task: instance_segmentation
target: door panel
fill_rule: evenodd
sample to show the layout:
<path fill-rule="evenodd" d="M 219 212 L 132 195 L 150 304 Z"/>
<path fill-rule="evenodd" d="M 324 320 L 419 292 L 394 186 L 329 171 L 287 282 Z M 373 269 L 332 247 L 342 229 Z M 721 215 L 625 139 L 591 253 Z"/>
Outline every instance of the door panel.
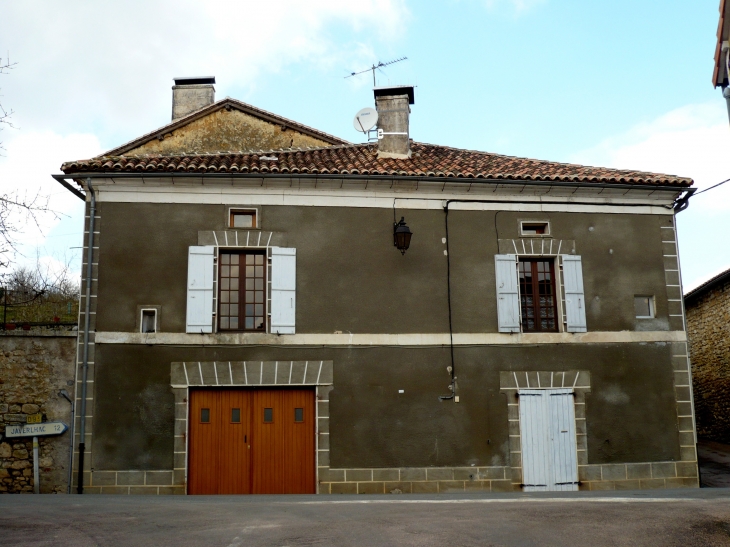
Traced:
<path fill-rule="evenodd" d="M 250 494 L 250 471 L 251 465 L 248 438 L 250 434 L 250 406 L 251 392 L 226 390 L 219 393 L 220 401 L 221 429 L 219 455 L 219 494 Z M 233 422 L 233 409 L 238 409 L 238 422 Z"/>
<path fill-rule="evenodd" d="M 313 390 L 241 390 L 222 389 L 218 390 L 194 390 L 190 392 L 188 494 L 238 494 L 315 493 L 315 399 Z M 207 408 L 207 416 L 202 415 Z"/>
<path fill-rule="evenodd" d="M 315 400 L 313 390 L 258 390 L 254 392 L 253 405 L 253 485 L 252 492 L 257 494 L 270 493 L 315 493 L 315 455 L 314 436 Z M 302 422 L 295 422 L 295 408 L 302 408 Z M 265 421 L 266 409 L 271 409 L 271 421 Z"/>
<path fill-rule="evenodd" d="M 577 452 L 573 395 L 571 389 L 528 389 L 519 391 L 519 405 L 523 475 L 524 491 L 570 491 L 577 490 Z"/>

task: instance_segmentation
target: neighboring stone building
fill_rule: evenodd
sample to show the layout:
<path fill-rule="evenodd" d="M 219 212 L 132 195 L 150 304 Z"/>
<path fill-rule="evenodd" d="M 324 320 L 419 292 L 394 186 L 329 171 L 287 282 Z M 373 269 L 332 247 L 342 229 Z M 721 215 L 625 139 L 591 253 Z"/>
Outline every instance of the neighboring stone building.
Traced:
<path fill-rule="evenodd" d="M 23 331 L 2 331 L 0 335 L 0 493 L 32 493 L 34 489 L 33 479 L 32 438 L 5 438 L 6 426 L 26 423 L 27 415 L 41 413 L 44 421 L 60 421 L 71 425 L 71 404 L 60 392 L 65 389 L 69 398 L 74 399 L 74 358 L 76 346 L 76 331 L 27 332 Z M 68 487 L 70 434 L 67 432 L 59 436 L 39 438 L 40 493 L 66 493 Z"/>
<path fill-rule="evenodd" d="M 720 442 L 730 443 L 730 268 L 685 295 L 685 302 L 692 369 L 697 431 L 698 436 Z"/>

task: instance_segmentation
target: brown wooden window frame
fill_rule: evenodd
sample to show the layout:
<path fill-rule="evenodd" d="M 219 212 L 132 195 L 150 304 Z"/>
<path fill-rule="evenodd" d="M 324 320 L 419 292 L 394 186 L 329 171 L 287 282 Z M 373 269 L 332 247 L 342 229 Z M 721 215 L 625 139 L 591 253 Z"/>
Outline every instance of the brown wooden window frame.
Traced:
<path fill-rule="evenodd" d="M 556 260 L 551 257 L 540 257 L 538 258 L 519 258 L 517 267 L 520 299 L 521 325 L 522 331 L 527 333 L 560 332 L 560 320 L 558 304 L 558 286 L 556 278 Z M 540 279 L 540 274 L 548 274 L 547 286 L 549 286 L 551 293 L 543 296 L 552 298 L 552 304 L 541 305 L 540 283 L 543 282 L 543 289 L 546 281 Z M 540 320 L 544 309 L 546 311 L 545 318 L 549 323 L 552 318 L 553 326 L 543 327 Z M 531 280 L 528 284 L 523 275 L 526 264 L 530 264 L 530 274 Z M 541 272 L 540 264 L 547 266 L 547 272 L 544 268 Z M 527 301 L 532 296 L 532 303 L 530 306 Z M 532 318 L 534 326 L 530 327 L 529 322 Z M 531 294 L 526 290 L 529 286 Z M 532 309 L 532 316 L 528 313 Z"/>
<path fill-rule="evenodd" d="M 229 208 L 229 215 L 228 224 L 229 228 L 246 230 L 247 229 L 259 229 L 259 218 L 258 210 L 254 209 L 238 208 Z M 236 227 L 234 221 L 234 217 L 237 215 L 248 216 L 252 217 L 252 226 L 242 226 Z"/>
<path fill-rule="evenodd" d="M 268 332 L 269 319 L 268 314 L 268 274 L 269 262 L 267 249 L 249 249 L 237 250 L 227 249 L 218 251 L 218 262 L 217 311 L 216 315 L 217 327 L 218 332 L 253 332 L 264 333 Z M 248 264 L 248 257 L 256 257 L 253 264 Z M 249 267 L 254 267 L 253 276 L 249 276 Z M 238 264 L 233 264 L 233 256 L 237 257 Z M 234 276 L 234 267 L 238 267 L 236 276 Z M 231 309 L 236 306 L 235 312 Z M 251 323 L 247 321 L 250 317 Z"/>

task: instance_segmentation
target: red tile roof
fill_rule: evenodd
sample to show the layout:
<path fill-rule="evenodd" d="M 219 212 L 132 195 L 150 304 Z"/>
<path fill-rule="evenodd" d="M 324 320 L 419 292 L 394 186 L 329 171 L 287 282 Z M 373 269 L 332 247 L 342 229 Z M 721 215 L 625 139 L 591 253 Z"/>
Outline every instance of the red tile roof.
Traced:
<path fill-rule="evenodd" d="M 232 152 L 219 154 L 185 155 L 103 156 L 91 159 L 64 163 L 61 168 L 66 174 L 89 173 L 230 173 L 348 175 L 425 177 L 591 183 L 610 183 L 691 186 L 692 178 L 636 171 L 592 167 L 521 158 L 414 142 L 411 146 L 412 156 L 407 159 L 378 158 L 376 144 L 363 144 L 307 149 L 290 149 L 252 153 L 240 153 Z"/>

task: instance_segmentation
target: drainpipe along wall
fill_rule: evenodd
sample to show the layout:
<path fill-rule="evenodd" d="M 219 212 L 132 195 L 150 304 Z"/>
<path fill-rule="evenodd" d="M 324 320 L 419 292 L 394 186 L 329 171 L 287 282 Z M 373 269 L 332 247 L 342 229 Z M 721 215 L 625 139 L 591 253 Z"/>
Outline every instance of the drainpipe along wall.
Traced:
<path fill-rule="evenodd" d="M 90 196 L 90 206 L 87 245 L 87 264 L 85 282 L 84 326 L 82 372 L 81 401 L 80 420 L 79 435 L 80 435 L 78 469 L 78 479 L 77 494 L 83 494 L 84 478 L 85 436 L 87 391 L 90 315 L 90 299 L 91 295 L 93 251 L 94 243 L 94 227 L 96 204 L 95 192 L 91 183 L 91 178 L 86 178 L 87 191 Z"/>

